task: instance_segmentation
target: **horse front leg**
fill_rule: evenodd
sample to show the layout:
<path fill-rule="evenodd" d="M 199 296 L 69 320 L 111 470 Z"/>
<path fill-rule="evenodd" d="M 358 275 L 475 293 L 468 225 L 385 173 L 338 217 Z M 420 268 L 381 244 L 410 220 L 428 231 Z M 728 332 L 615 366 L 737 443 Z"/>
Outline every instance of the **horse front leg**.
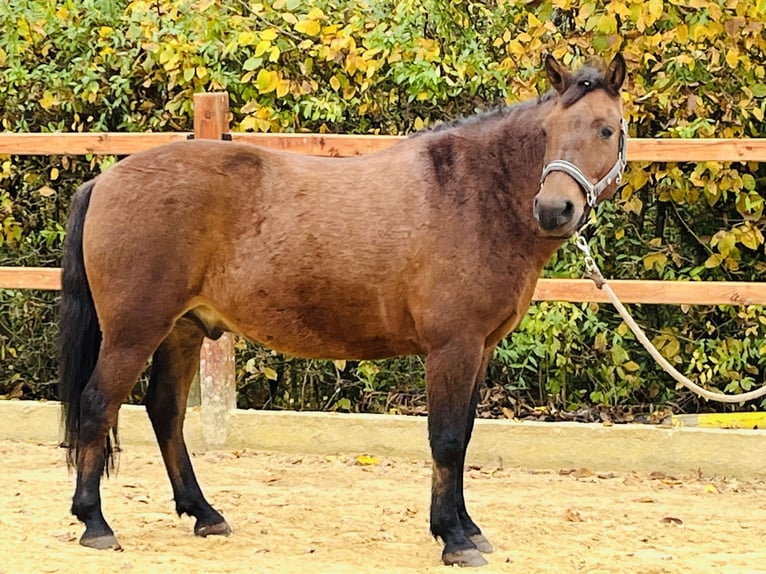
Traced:
<path fill-rule="evenodd" d="M 432 534 L 444 542 L 442 560 L 446 565 L 479 566 L 488 564 L 471 538 L 478 532 L 466 532 L 466 526 L 477 529 L 465 510 L 462 488 L 462 477 L 466 447 L 470 437 L 469 412 L 475 405 L 473 399 L 476 382 L 483 360 L 483 345 L 461 342 L 451 344 L 439 350 L 429 353 L 426 362 L 426 381 L 428 405 L 428 424 L 433 463 L 431 510 L 430 517 Z"/>
<path fill-rule="evenodd" d="M 494 553 L 494 548 L 488 539 L 482 534 L 481 530 L 472 519 L 469 514 L 465 503 L 463 482 L 464 478 L 464 471 L 465 451 L 462 465 L 458 476 L 459 480 L 458 491 L 459 496 L 458 507 L 458 513 L 465 532 L 481 553 Z M 468 411 L 465 447 L 467 449 L 473 431 L 477 408 L 480 396 L 478 391 L 485 381 L 489 362 L 494 352 L 494 345 L 485 351 L 479 371 L 477 375 Z"/>

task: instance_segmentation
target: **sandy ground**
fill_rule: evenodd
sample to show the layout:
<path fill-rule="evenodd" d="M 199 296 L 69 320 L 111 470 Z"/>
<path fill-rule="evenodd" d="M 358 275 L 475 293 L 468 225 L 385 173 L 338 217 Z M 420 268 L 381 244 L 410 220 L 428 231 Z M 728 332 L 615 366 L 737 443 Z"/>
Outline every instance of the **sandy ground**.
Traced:
<path fill-rule="evenodd" d="M 169 487 L 158 452 L 150 447 L 127 446 L 121 456 L 119 475 L 106 481 L 102 491 L 105 513 L 124 548 L 123 552 L 86 550 L 76 543 L 83 528 L 68 512 L 74 481 L 64 466 L 64 452 L 52 444 L 33 444 L 0 439 L 0 574 L 35 573 L 201 573 L 278 572 L 283 573 L 446 572 L 440 564 L 440 547 L 428 533 L 430 467 L 429 463 L 386 459 L 364 466 L 353 456 L 299 456 L 252 452 L 208 452 L 193 456 L 198 476 L 211 502 L 224 514 L 235 531 L 231 537 L 202 539 L 192 535 L 193 520 L 175 516 Z M 593 473 L 585 469 L 563 469 L 559 472 L 472 467 L 466 481 L 466 495 L 471 511 L 497 549 L 481 572 L 544 572 L 737 573 L 766 572 L 766 484 L 692 475 L 673 477 L 661 474 Z"/>

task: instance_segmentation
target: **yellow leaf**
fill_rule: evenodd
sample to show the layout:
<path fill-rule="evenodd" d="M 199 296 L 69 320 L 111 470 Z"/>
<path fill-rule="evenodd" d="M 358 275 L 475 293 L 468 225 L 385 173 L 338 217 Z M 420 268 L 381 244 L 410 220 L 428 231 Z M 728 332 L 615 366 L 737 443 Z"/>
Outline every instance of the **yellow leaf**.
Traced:
<path fill-rule="evenodd" d="M 756 250 L 760 244 L 760 243 L 754 229 L 746 229 L 742 234 L 740 240 L 743 245 L 752 250 Z"/>
<path fill-rule="evenodd" d="M 271 42 L 267 40 L 261 40 L 256 46 L 254 54 L 255 57 L 261 57 L 265 52 L 271 48 Z"/>
<path fill-rule="evenodd" d="M 39 194 L 43 197 L 50 197 L 54 195 L 56 193 L 54 189 L 48 186 L 42 186 L 38 191 Z"/>
<path fill-rule="evenodd" d="M 627 333 L 629 330 L 629 326 L 623 321 L 617 328 L 616 330 L 619 335 L 624 337 Z"/>
<path fill-rule="evenodd" d="M 645 270 L 650 270 L 655 268 L 660 272 L 667 262 L 667 256 L 663 253 L 651 253 L 643 257 L 643 262 Z"/>
<path fill-rule="evenodd" d="M 51 169 L 50 176 L 51 181 L 55 181 L 59 176 L 59 172 L 58 168 L 55 167 Z"/>
<path fill-rule="evenodd" d="M 281 79 L 278 84 L 276 89 L 276 93 L 277 97 L 281 98 L 288 94 L 290 89 L 290 85 L 289 80 Z"/>
<path fill-rule="evenodd" d="M 727 52 L 725 59 L 730 68 L 736 69 L 739 63 L 739 55 L 736 50 L 732 49 Z"/>
<path fill-rule="evenodd" d="M 239 126 L 239 130 L 244 132 L 245 131 L 255 130 L 257 123 L 256 117 L 251 116 L 246 116 L 242 121 Z"/>
<path fill-rule="evenodd" d="M 315 20 L 304 20 L 297 23 L 294 27 L 297 32 L 305 34 L 311 36 L 315 36 L 319 34 L 321 27 L 319 22 Z"/>
<path fill-rule="evenodd" d="M 341 371 L 345 370 L 347 362 L 346 360 L 334 360 L 333 363 L 336 368 Z"/>
<path fill-rule="evenodd" d="M 242 31 L 238 36 L 238 45 L 245 46 L 250 45 L 254 43 L 256 39 L 256 35 L 251 31 Z"/>
<path fill-rule="evenodd" d="M 268 379 L 273 381 L 277 381 L 278 376 L 277 372 L 273 369 L 269 367 L 264 367 L 262 370 L 263 375 Z"/>
<path fill-rule="evenodd" d="M 330 80 L 330 84 L 332 88 L 334 91 L 338 91 L 340 87 L 340 82 L 338 79 L 336 75 L 333 75 Z"/>
<path fill-rule="evenodd" d="M 613 14 L 603 14 L 599 19 L 596 25 L 598 31 L 604 34 L 614 34 L 617 30 L 617 25 L 616 16 Z"/>
<path fill-rule="evenodd" d="M 363 454 L 356 457 L 357 464 L 364 466 L 369 466 L 376 465 L 380 464 L 380 459 L 372 455 Z"/>
<path fill-rule="evenodd" d="M 649 0 L 648 4 L 648 8 L 649 18 L 647 21 L 647 25 L 651 25 L 659 19 L 663 12 L 663 0 Z"/>
<path fill-rule="evenodd" d="M 46 110 L 47 110 L 58 104 L 58 103 L 54 97 L 50 92 L 46 90 L 43 94 L 39 101 L 40 105 Z"/>
<path fill-rule="evenodd" d="M 324 18 L 324 14 L 322 10 L 316 7 L 315 7 L 311 9 L 307 15 L 308 20 L 318 20 Z"/>
<path fill-rule="evenodd" d="M 259 33 L 261 40 L 268 41 L 272 41 L 277 38 L 278 33 L 276 29 L 271 28 L 271 29 L 264 30 Z"/>
<path fill-rule="evenodd" d="M 720 266 L 722 260 L 722 256 L 717 253 L 713 253 L 704 263 L 705 268 L 712 268 Z"/>
<path fill-rule="evenodd" d="M 634 372 L 640 369 L 639 365 L 633 361 L 628 361 L 622 364 L 623 369 L 624 369 L 629 372 Z"/>
<path fill-rule="evenodd" d="M 268 93 L 276 89 L 279 81 L 278 72 L 261 69 L 256 78 L 256 84 L 261 94 Z"/>

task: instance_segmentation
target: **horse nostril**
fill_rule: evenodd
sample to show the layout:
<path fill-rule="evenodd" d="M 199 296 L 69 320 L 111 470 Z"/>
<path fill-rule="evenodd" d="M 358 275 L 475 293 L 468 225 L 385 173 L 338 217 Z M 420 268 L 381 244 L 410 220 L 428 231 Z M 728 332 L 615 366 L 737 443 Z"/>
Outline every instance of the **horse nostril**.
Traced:
<path fill-rule="evenodd" d="M 540 228 L 546 231 L 551 232 L 568 225 L 573 219 L 575 215 L 576 207 L 574 202 L 570 200 L 564 200 L 549 202 L 543 200 L 539 202 L 536 197 L 535 202 L 534 217 L 538 221 Z"/>

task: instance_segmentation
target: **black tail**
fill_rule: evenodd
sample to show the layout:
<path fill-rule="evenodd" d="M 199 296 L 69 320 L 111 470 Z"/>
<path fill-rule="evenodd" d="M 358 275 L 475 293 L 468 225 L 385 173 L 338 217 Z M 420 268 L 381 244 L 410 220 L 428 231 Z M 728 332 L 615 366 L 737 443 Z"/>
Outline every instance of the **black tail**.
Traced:
<path fill-rule="evenodd" d="M 75 464 L 80 422 L 80 402 L 83 391 L 91 376 L 97 362 L 101 341 L 101 332 L 85 270 L 83 254 L 83 227 L 95 179 L 82 185 L 74 195 L 70 215 L 68 220 L 62 269 L 62 290 L 59 315 L 60 373 L 60 399 L 62 403 L 66 442 L 68 447 L 67 461 L 70 466 Z M 107 462 L 104 469 L 108 472 L 112 460 L 112 441 L 107 437 Z"/>

